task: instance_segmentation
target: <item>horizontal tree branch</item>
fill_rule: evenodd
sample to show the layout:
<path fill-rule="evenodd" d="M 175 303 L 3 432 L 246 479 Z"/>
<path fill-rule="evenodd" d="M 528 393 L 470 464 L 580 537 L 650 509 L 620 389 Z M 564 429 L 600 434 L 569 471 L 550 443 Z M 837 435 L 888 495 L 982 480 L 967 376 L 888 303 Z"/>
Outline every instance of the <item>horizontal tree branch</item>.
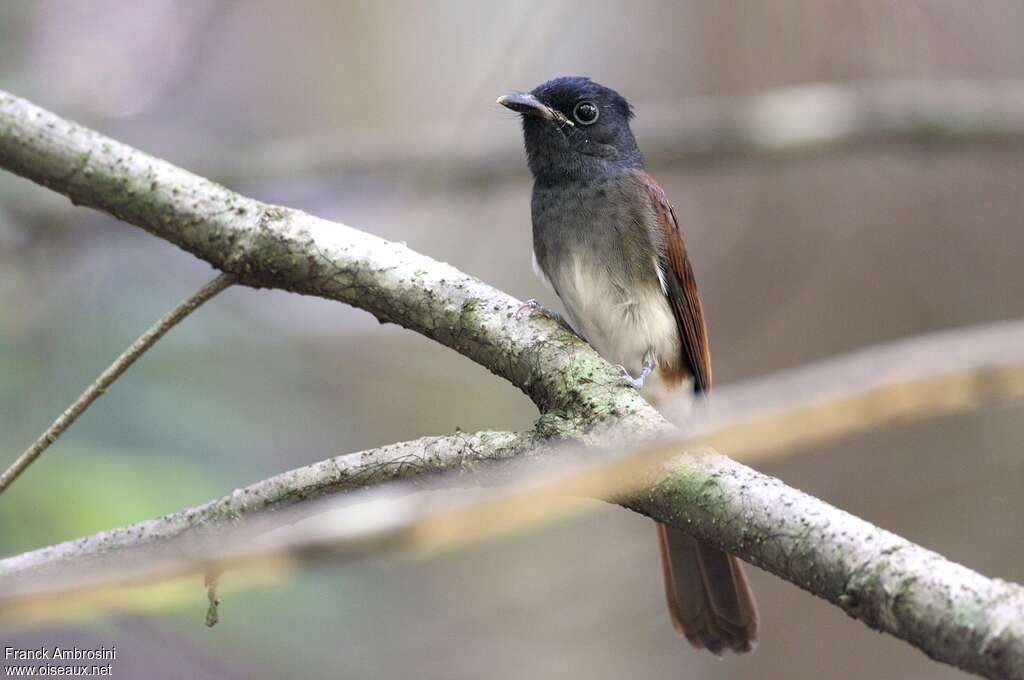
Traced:
<path fill-rule="evenodd" d="M 253 286 L 272 286 L 344 301 L 424 334 L 465 354 L 523 389 L 546 414 L 537 425 L 541 440 L 575 435 L 586 443 L 618 444 L 654 436 L 669 436 L 676 431 L 620 380 L 620 374 L 554 321 L 520 315 L 517 301 L 447 265 L 350 228 L 288 209 L 259 203 L 57 117 L 16 97 L 0 93 L 0 165 L 72 197 L 73 201 L 106 210 L 175 243 Z M 624 502 L 660 520 L 685 528 L 838 604 L 865 621 L 920 646 L 930 656 L 991 677 L 1021 677 L 1024 631 L 1004 614 L 1021 608 L 1019 587 L 988 580 L 910 544 L 716 454 L 674 458 L 669 467 L 646 478 L 643 493 Z M 877 540 L 893 548 L 880 554 L 857 547 Z M 577 492 L 589 488 L 578 481 L 558 488 Z M 953 588 L 957 583 L 977 587 L 974 594 Z"/>
<path fill-rule="evenodd" d="M 144 551 L 180 538 L 197 529 L 207 532 L 234 527 L 250 517 L 328 495 L 348 492 L 388 482 L 404 480 L 414 484 L 427 484 L 430 474 L 472 470 L 479 465 L 517 458 L 538 449 L 539 440 L 534 432 L 521 433 L 488 431 L 423 438 L 332 458 L 276 475 L 200 505 L 154 519 L 111 530 L 0 560 L 0 581 L 5 582 L 9 593 L 18 576 L 38 576 L 45 571 L 65 567 L 79 569 L 92 560 L 111 555 L 131 561 L 133 552 Z"/>

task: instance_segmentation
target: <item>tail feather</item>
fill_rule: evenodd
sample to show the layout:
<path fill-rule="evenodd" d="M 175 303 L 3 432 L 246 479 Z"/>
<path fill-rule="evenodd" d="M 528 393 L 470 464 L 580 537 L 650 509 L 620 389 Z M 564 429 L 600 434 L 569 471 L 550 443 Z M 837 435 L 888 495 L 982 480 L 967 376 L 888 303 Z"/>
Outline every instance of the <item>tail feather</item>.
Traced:
<path fill-rule="evenodd" d="M 662 559 L 662 568 L 669 611 L 673 625 L 694 647 L 707 649 L 717 655 L 727 650 L 737 653 L 750 652 L 757 642 L 758 615 L 754 598 L 739 560 L 733 556 L 718 549 L 702 544 L 682 530 L 658 524 L 658 533 Z"/>

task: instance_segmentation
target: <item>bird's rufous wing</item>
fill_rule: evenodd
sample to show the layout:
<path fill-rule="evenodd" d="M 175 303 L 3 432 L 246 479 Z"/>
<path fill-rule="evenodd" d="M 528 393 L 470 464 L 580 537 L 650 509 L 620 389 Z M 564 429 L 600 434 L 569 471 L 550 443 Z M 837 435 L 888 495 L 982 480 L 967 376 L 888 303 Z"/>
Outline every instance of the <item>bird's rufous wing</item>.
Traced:
<path fill-rule="evenodd" d="M 682 343 L 684 364 L 693 376 L 695 391 L 701 392 L 711 389 L 712 377 L 708 337 L 703 310 L 692 266 L 688 258 L 684 240 L 673 208 L 669 202 L 665 193 L 652 176 L 641 170 L 639 174 L 649 195 L 657 221 L 656 227 L 662 231 L 659 259 L 667 295 L 673 310 Z"/>

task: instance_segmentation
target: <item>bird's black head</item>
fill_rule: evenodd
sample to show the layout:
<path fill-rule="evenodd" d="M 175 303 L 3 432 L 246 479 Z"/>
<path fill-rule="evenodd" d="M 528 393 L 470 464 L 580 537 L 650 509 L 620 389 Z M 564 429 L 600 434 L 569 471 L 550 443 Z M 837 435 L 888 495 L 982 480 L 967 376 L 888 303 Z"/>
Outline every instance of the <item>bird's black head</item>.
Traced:
<path fill-rule="evenodd" d="M 561 77 L 543 83 L 528 93 L 512 93 L 499 98 L 496 102 L 522 115 L 525 143 L 529 167 L 538 181 L 558 181 L 564 179 L 582 179 L 642 166 L 642 158 L 629 125 L 633 110 L 624 97 L 613 90 L 583 77 Z"/>

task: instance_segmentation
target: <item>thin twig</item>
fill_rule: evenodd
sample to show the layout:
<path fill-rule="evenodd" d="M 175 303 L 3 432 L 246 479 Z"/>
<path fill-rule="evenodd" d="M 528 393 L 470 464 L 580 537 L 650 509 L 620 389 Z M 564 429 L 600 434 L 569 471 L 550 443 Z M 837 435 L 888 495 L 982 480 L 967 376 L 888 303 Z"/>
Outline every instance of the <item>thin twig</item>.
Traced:
<path fill-rule="evenodd" d="M 221 602 L 218 591 L 219 579 L 222 570 L 216 567 L 207 571 L 204 578 L 204 583 L 207 589 L 207 597 L 209 603 L 205 619 L 205 625 L 208 627 L 213 627 L 219 622 L 219 606 Z"/>
<path fill-rule="evenodd" d="M 39 437 L 0 477 L 0 495 L 45 451 L 50 447 L 63 432 L 67 430 L 88 407 L 143 354 L 173 327 L 204 303 L 234 283 L 234 276 L 221 274 L 179 304 L 144 333 L 117 358 Z"/>

